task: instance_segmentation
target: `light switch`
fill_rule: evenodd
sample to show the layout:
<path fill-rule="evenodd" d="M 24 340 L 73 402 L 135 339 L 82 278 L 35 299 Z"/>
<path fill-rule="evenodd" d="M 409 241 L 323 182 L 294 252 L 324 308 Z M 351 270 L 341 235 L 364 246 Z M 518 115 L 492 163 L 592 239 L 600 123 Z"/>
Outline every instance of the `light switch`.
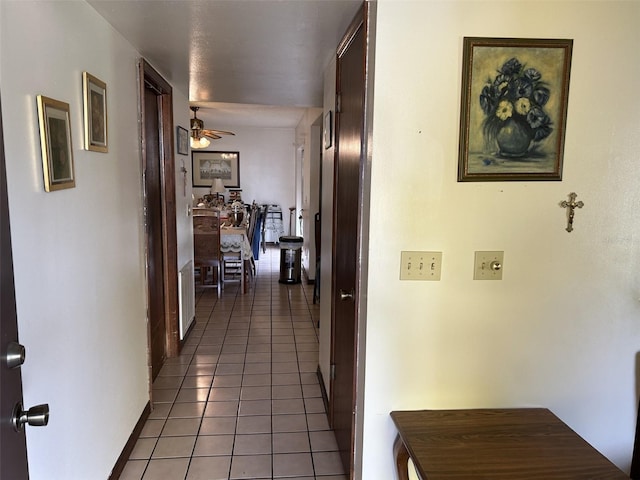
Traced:
<path fill-rule="evenodd" d="M 401 261 L 400 280 L 422 280 L 439 281 L 441 278 L 442 252 L 412 251 L 401 251 Z"/>
<path fill-rule="evenodd" d="M 504 251 L 475 251 L 474 274 L 474 280 L 502 280 L 502 276 L 504 256 Z"/>

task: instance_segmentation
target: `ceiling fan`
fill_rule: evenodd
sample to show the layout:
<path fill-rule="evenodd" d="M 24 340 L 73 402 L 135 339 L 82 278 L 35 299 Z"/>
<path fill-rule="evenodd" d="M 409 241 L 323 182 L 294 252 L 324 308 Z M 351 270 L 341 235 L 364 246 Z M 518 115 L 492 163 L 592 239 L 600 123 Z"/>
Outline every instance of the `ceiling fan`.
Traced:
<path fill-rule="evenodd" d="M 199 107 L 195 106 L 190 106 L 190 109 L 194 112 L 194 116 L 190 121 L 190 140 L 191 148 L 197 149 L 201 148 L 205 148 L 209 146 L 210 142 L 209 138 L 214 139 L 220 139 L 222 135 L 236 135 L 232 132 L 219 130 L 204 129 L 203 121 L 197 118 L 196 113 Z"/>

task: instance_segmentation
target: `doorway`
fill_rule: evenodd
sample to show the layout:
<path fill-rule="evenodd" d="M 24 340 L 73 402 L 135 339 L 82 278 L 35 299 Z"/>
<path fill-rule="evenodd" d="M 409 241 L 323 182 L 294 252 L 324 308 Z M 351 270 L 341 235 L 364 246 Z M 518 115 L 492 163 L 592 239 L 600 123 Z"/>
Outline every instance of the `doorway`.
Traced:
<path fill-rule="evenodd" d="M 331 379 L 330 390 L 330 421 L 335 433 L 344 467 L 351 479 L 355 477 L 359 467 L 356 463 L 361 441 L 358 432 L 361 423 L 360 414 L 362 400 L 358 394 L 358 387 L 362 381 L 364 366 L 358 359 L 364 358 L 361 346 L 365 318 L 366 264 L 369 176 L 369 154 L 367 136 L 370 129 L 370 60 L 372 56 L 372 46 L 370 26 L 373 13 L 371 4 L 366 1 L 347 31 L 337 50 L 335 143 L 334 174 L 332 273 Z"/>
<path fill-rule="evenodd" d="M 144 59 L 139 63 L 143 185 L 144 197 L 145 245 L 145 254 L 148 297 L 149 350 L 151 373 L 151 380 L 155 379 L 167 357 L 176 357 L 179 353 L 178 288 L 175 186 L 175 171 L 173 153 L 173 142 L 172 87 Z"/>

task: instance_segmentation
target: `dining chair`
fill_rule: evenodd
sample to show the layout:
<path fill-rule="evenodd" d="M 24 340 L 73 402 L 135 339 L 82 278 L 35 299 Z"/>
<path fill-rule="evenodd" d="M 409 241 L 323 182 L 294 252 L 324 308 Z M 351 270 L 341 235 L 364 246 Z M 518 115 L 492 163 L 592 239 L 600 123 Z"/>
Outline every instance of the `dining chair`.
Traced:
<path fill-rule="evenodd" d="M 254 200 L 249 210 L 249 222 L 247 232 L 248 242 L 253 252 L 254 241 L 259 223 L 260 212 L 260 208 Z M 256 272 L 255 269 L 255 256 L 252 256 L 250 260 L 250 266 L 249 277 L 254 277 Z"/>
<path fill-rule="evenodd" d="M 222 263 L 220 249 L 220 219 L 219 212 L 213 209 L 206 209 L 209 211 L 204 212 L 202 211 L 194 212 L 193 221 L 194 261 L 194 269 L 200 269 L 200 278 L 202 286 L 213 286 L 217 287 L 218 298 L 220 297 L 222 284 Z M 207 284 L 208 271 L 210 267 L 212 270 L 212 280 L 211 284 Z"/>
<path fill-rule="evenodd" d="M 229 245 L 223 241 L 221 257 L 222 284 L 233 282 L 237 282 L 240 284 L 242 293 L 246 293 L 248 284 L 246 277 L 249 269 L 245 268 L 245 262 L 243 253 L 244 249 L 242 235 L 238 233 L 237 228 L 230 234 L 233 239 Z M 244 234 L 246 237 L 247 233 L 245 228 Z M 230 236 L 225 235 L 226 240 Z"/>

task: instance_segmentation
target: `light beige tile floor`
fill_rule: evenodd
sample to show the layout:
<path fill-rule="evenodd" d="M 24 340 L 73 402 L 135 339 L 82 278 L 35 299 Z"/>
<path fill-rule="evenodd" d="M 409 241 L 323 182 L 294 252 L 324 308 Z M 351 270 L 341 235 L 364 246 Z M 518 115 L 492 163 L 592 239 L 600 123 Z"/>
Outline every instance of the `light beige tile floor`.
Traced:
<path fill-rule="evenodd" d="M 312 303 L 313 285 L 284 285 L 279 283 L 279 248 L 271 247 L 256 261 L 257 275 L 249 292 L 241 296 L 236 285 L 226 285 L 220 300 L 213 289 L 198 289 L 196 293 L 196 322 L 178 358 L 167 360 L 153 386 L 154 409 L 146 423 L 120 480 L 261 480 L 286 478 L 292 480 L 345 480 L 334 434 L 329 428 L 316 371 L 318 363 L 318 306 Z"/>

